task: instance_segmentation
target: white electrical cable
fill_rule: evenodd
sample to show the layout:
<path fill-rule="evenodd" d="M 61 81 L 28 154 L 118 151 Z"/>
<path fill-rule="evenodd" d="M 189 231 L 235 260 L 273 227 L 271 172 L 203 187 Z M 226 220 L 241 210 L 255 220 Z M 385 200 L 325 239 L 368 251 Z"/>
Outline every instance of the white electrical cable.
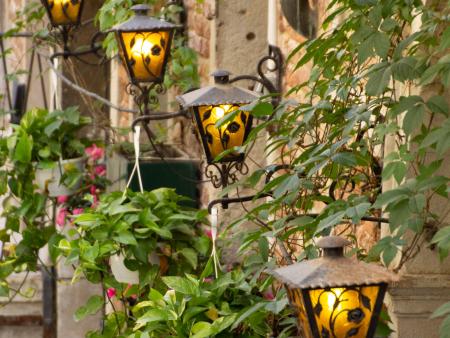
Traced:
<path fill-rule="evenodd" d="M 137 172 L 139 185 L 141 193 L 144 192 L 143 186 L 140 169 L 139 163 L 140 147 L 140 126 L 135 126 L 134 139 L 135 160 L 135 164 L 131 173 L 125 189 L 123 195 L 124 198 L 129 187 L 134 176 L 135 172 Z"/>
<path fill-rule="evenodd" d="M 213 246 L 211 256 L 212 254 L 214 264 L 215 276 L 217 279 L 218 277 L 218 259 L 216 249 L 217 230 L 218 218 L 218 211 L 217 207 L 213 207 L 211 211 L 211 230 L 212 244 Z"/>

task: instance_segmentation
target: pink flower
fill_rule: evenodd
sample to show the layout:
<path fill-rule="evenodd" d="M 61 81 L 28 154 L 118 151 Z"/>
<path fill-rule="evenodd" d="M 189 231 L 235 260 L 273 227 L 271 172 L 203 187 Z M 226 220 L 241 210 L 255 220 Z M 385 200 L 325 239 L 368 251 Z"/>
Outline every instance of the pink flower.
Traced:
<path fill-rule="evenodd" d="M 209 229 L 205 230 L 204 229 L 204 234 L 208 237 L 212 239 L 212 231 Z"/>
<path fill-rule="evenodd" d="M 84 211 L 84 209 L 82 208 L 75 208 L 74 210 L 73 208 L 72 214 L 74 215 L 78 215 L 83 213 Z"/>
<path fill-rule="evenodd" d="M 263 294 L 265 295 L 263 295 L 266 300 L 274 300 L 275 298 L 272 291 L 270 290 L 267 291 Z"/>
<path fill-rule="evenodd" d="M 116 296 L 116 289 L 114 288 L 108 288 L 107 291 L 107 295 L 109 299 L 110 297 L 110 299 Z"/>
<path fill-rule="evenodd" d="M 57 204 L 62 204 L 67 202 L 69 198 L 69 197 L 65 195 L 61 195 L 57 197 Z"/>
<path fill-rule="evenodd" d="M 92 146 L 85 149 L 86 154 L 94 161 L 103 158 L 104 154 L 104 149 L 100 147 L 96 147 L 98 146 L 95 144 L 92 145 Z"/>
<path fill-rule="evenodd" d="M 91 195 L 95 196 L 97 193 L 97 187 L 94 185 L 93 184 L 90 188 L 90 191 Z"/>
<path fill-rule="evenodd" d="M 206 283 L 212 283 L 213 282 L 213 278 L 211 277 L 207 277 L 203 279 L 203 282 Z"/>
<path fill-rule="evenodd" d="M 96 174 L 98 176 L 105 176 L 106 174 L 106 166 L 104 165 L 99 165 L 94 168 L 95 175 Z"/>
<path fill-rule="evenodd" d="M 67 210 L 64 208 L 63 208 L 59 210 L 56 220 L 56 224 L 61 227 L 65 226 L 66 218 L 68 214 Z"/>

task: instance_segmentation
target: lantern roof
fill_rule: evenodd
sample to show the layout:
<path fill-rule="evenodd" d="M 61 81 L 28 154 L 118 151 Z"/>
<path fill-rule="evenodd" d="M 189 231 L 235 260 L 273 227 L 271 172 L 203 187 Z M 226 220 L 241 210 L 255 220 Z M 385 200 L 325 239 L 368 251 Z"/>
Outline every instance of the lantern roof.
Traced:
<path fill-rule="evenodd" d="M 130 8 L 136 13 L 131 18 L 124 22 L 116 25 L 112 29 L 112 31 L 133 32 L 145 31 L 166 30 L 172 30 L 178 28 L 179 26 L 168 22 L 163 20 L 158 19 L 148 16 L 148 13 L 150 9 L 150 6 L 142 4 L 133 6 Z"/>
<path fill-rule="evenodd" d="M 275 277 L 291 288 L 308 289 L 357 286 L 362 285 L 369 285 L 395 282 L 399 280 L 399 277 L 384 267 L 376 264 L 370 264 L 349 258 L 343 257 L 343 247 L 352 244 L 343 238 L 335 236 L 322 238 L 318 243 L 318 247 L 323 248 L 323 255 L 321 258 L 309 260 L 276 269 L 271 272 Z"/>
<path fill-rule="evenodd" d="M 256 100 L 261 96 L 257 93 L 234 85 L 229 82 L 229 78 L 230 72 L 222 70 L 218 70 L 211 74 L 214 79 L 214 85 L 209 86 L 196 90 L 190 92 L 176 97 L 177 101 L 185 108 L 213 105 L 234 104 L 247 104 Z"/>

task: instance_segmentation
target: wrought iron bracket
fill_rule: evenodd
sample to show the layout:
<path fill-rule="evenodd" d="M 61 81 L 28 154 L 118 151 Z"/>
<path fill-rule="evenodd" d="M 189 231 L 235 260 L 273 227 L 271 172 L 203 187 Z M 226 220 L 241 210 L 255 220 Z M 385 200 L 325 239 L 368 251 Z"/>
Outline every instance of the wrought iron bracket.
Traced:
<path fill-rule="evenodd" d="M 110 61 L 110 59 L 106 58 L 104 54 L 100 53 L 102 49 L 102 41 L 99 41 L 99 38 L 109 33 L 110 32 L 103 32 L 99 31 L 94 34 L 91 39 L 88 49 L 78 50 L 71 50 L 69 46 L 70 33 L 74 29 L 69 27 L 64 26 L 59 29 L 62 37 L 63 47 L 63 51 L 54 53 L 49 57 L 52 62 L 55 58 L 62 57 L 67 60 L 70 57 L 77 57 L 80 61 L 88 63 L 78 57 L 91 54 L 95 55 L 98 59 L 103 59 L 100 64 Z"/>
<path fill-rule="evenodd" d="M 282 53 L 280 48 L 275 46 L 269 45 L 269 53 L 258 61 L 257 68 L 258 76 L 250 75 L 239 75 L 229 80 L 230 83 L 244 80 L 248 80 L 256 82 L 262 85 L 269 93 L 272 97 L 272 104 L 274 108 L 280 105 L 282 88 L 282 78 L 284 73 L 283 62 L 284 62 Z M 268 78 L 267 74 L 271 73 L 275 75 L 275 82 Z"/>

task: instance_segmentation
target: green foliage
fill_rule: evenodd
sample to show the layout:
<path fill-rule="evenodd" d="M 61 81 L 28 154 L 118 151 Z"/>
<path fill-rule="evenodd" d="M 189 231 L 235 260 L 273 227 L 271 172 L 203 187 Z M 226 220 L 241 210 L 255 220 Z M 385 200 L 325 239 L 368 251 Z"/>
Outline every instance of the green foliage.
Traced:
<path fill-rule="evenodd" d="M 7 140 L 7 145 L 10 151 L 9 157 L 16 161 L 21 163 L 38 162 L 41 167 L 47 167 L 62 159 L 70 159 L 82 156 L 84 155 L 84 150 L 87 140 L 78 137 L 78 134 L 82 128 L 90 123 L 90 118 L 81 115 L 76 107 L 72 107 L 64 110 L 49 112 L 47 110 L 35 108 L 25 113 L 19 125 L 13 125 L 14 132 Z"/>

